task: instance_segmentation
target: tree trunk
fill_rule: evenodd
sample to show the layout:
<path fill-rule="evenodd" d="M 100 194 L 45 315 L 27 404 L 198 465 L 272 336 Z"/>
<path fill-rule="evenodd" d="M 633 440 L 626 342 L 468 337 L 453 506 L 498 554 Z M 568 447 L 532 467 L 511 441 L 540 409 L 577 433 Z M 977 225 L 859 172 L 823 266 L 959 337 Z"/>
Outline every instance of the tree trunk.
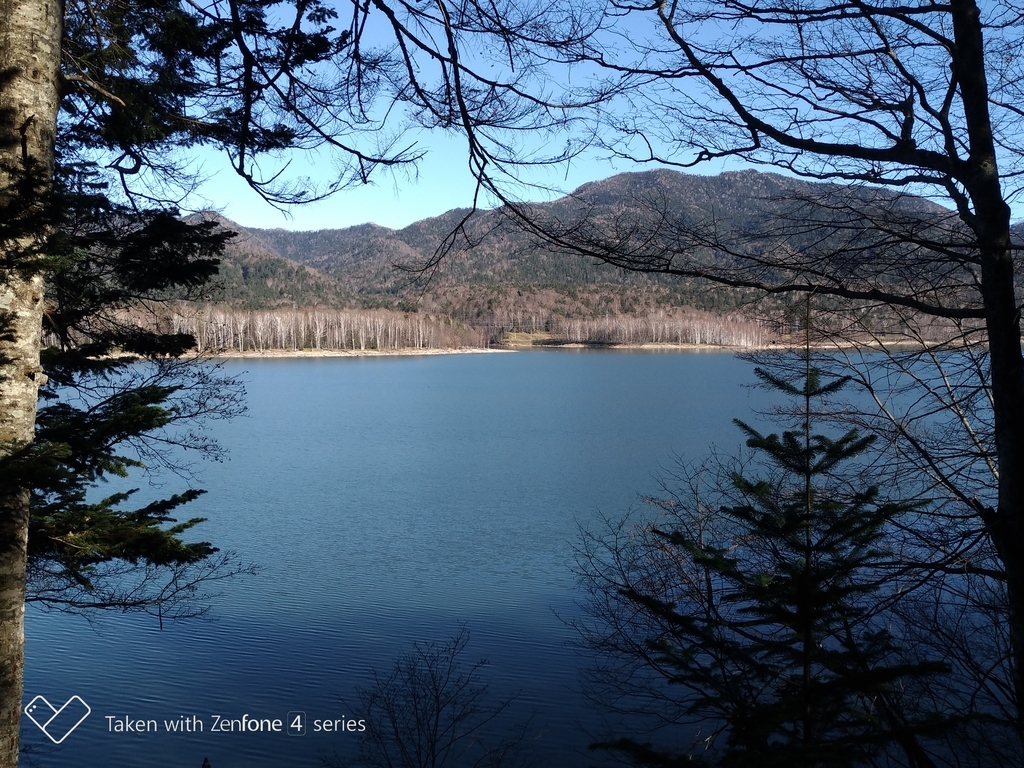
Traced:
<path fill-rule="evenodd" d="M 983 247 L 982 260 L 983 291 L 990 358 L 995 440 L 998 472 L 998 492 L 996 514 L 986 511 L 984 518 L 1005 571 L 1008 599 L 1008 616 L 1013 659 L 1012 664 L 1018 733 L 1024 744 L 1024 361 L 1022 357 L 1020 319 L 1013 283 L 1012 253 L 1009 247 L 1009 213 L 1006 209 L 1006 234 L 1001 246 Z"/>
<path fill-rule="evenodd" d="M 26 200 L 31 188 L 44 195 L 52 179 L 59 90 L 58 84 L 64 5 L 58 0 L 0 0 L 0 251 L 0 396 L 0 458 L 26 446 L 33 440 L 38 389 L 43 380 L 39 362 L 41 336 L 43 281 L 38 262 L 46 231 L 43 198 Z M 29 488 L 20 486 L 17 477 L 0 484 L 0 768 L 13 768 L 18 762 L 24 656 L 24 607 L 29 506 Z M 23 183 L 27 179 L 38 181 L 34 186 Z M 38 225 L 33 228 L 32 219 L 38 214 Z"/>
<path fill-rule="evenodd" d="M 1024 360 L 1021 349 L 1020 313 L 1015 294 L 1010 228 L 1010 210 L 1002 195 L 989 107 L 981 13 L 974 0 L 952 0 L 951 11 L 956 48 L 953 73 L 959 84 L 969 140 L 968 173 L 964 183 L 973 205 L 974 217 L 967 222 L 977 235 L 981 263 L 982 291 L 990 355 L 995 441 L 998 465 L 998 496 L 996 513 L 985 512 L 986 522 L 1006 574 L 1018 732 L 1024 743 L 1024 520 Z"/>

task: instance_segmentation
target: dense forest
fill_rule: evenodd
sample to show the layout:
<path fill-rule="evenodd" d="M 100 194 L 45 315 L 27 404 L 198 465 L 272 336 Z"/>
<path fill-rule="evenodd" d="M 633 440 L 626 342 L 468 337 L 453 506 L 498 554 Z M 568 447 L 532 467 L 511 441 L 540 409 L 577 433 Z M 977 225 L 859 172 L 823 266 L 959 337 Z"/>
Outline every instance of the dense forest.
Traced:
<path fill-rule="evenodd" d="M 199 334 L 203 346 L 235 348 L 318 348 L 330 338 L 332 348 L 389 348 L 393 342 L 405 346 L 472 346 L 508 343 L 579 343 L 604 344 L 683 343 L 759 346 L 781 341 L 797 326 L 788 297 L 659 274 L 627 272 L 582 256 L 557 252 L 532 240 L 529 235 L 506 219 L 501 209 L 475 213 L 459 228 L 467 212 L 459 209 L 394 230 L 370 223 L 344 229 L 300 232 L 246 228 L 211 213 L 205 214 L 236 234 L 222 258 L 218 280 L 204 301 L 190 303 L 181 326 Z M 798 219 L 800 200 L 837 192 L 834 185 L 797 181 L 774 174 L 746 171 L 707 177 L 662 170 L 623 174 L 585 185 L 564 198 L 536 206 L 547 214 L 568 220 L 582 215 L 607 227 L 641 230 L 670 213 L 680 231 L 712 227 L 719 231 L 764 233 L 764 221 L 783 222 L 769 238 L 760 233 L 753 247 L 768 253 L 777 248 L 801 249 L 819 235 L 783 224 Z M 924 199 L 891 194 L 891 205 L 916 213 L 934 213 L 937 221 L 949 213 Z M 874 310 L 873 327 L 880 336 L 899 333 L 902 321 L 881 308 Z M 378 328 L 381 321 L 404 329 L 384 336 L 367 330 L 360 342 L 355 327 Z M 313 330 L 312 317 L 331 317 L 334 330 L 322 336 Z M 713 265 L 731 257 L 709 247 L 696 255 Z M 864 189 L 841 190 L 853 206 Z M 450 246 L 439 260 L 439 249 L 448 237 Z"/>

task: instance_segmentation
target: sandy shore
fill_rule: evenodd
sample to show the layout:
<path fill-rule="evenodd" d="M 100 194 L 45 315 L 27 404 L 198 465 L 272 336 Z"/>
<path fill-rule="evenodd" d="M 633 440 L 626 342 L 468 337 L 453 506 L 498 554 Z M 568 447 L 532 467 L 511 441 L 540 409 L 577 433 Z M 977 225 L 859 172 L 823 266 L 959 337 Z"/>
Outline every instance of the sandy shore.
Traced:
<path fill-rule="evenodd" d="M 360 350 L 306 349 L 298 350 L 272 349 L 263 351 L 253 350 L 240 351 L 236 350 L 226 350 L 210 355 L 217 358 L 236 359 L 284 358 L 372 357 L 417 356 L 488 353 L 513 351 L 508 349 L 492 348 L 467 348 L 433 349 L 405 348 L 401 349 L 381 351 L 375 350 Z"/>
<path fill-rule="evenodd" d="M 301 349 L 297 350 L 272 349 L 263 351 L 249 350 L 243 352 L 228 350 L 208 355 L 220 359 L 320 358 L 416 356 L 505 353 L 528 350 L 591 349 L 633 351 L 698 352 L 727 352 L 736 353 L 770 351 L 789 351 L 803 348 L 802 344 L 789 344 L 777 343 L 754 347 L 745 347 L 714 345 L 655 343 L 635 344 L 603 344 L 566 343 L 562 344 L 514 344 L 501 347 L 428 349 L 408 348 L 382 351 L 372 350 Z M 869 349 L 882 349 L 880 344 L 861 344 L 849 343 L 840 345 L 830 344 L 811 345 L 816 350 L 862 348 Z M 919 347 L 918 343 L 903 341 L 888 341 L 885 347 L 903 349 Z"/>
<path fill-rule="evenodd" d="M 439 355 L 507 353 L 527 350 L 598 349 L 646 351 L 729 352 L 755 351 L 765 349 L 778 349 L 778 346 L 764 347 L 732 347 L 713 345 L 679 344 L 618 344 L 612 345 L 575 343 L 553 345 L 511 345 L 502 347 L 480 348 L 421 349 L 409 348 L 383 351 L 373 350 L 362 350 L 306 349 L 296 350 L 272 349 L 263 351 L 249 350 L 242 352 L 235 350 L 227 350 L 211 355 L 216 358 L 231 359 L 307 358 L 418 356 Z"/>

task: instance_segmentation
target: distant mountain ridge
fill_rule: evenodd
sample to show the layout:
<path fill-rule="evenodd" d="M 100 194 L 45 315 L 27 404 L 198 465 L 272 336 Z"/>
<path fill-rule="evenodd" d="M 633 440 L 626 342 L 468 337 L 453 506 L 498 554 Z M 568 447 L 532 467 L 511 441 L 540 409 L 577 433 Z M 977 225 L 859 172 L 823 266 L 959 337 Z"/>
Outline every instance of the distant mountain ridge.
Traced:
<path fill-rule="evenodd" d="M 439 216 L 425 219 L 398 230 L 371 224 L 315 231 L 246 228 L 224 219 L 222 225 L 239 233 L 223 259 L 224 301 L 241 307 L 308 306 L 377 307 L 447 313 L 469 321 L 483 321 L 490 315 L 533 308 L 566 316 L 597 316 L 684 305 L 717 311 L 734 309 L 745 297 L 744 292 L 703 286 L 663 276 L 626 273 L 583 257 L 552 253 L 504 218 L 499 210 L 475 212 L 466 226 L 468 242 L 447 257 L 427 283 L 416 284 L 417 274 L 397 269 L 396 264 L 412 267 L 425 263 L 466 214 L 466 209 L 455 209 Z M 659 209 L 686 223 L 712 220 L 736 229 L 755 229 L 768 214 L 769 200 L 843 189 L 752 170 L 700 176 L 659 169 L 618 175 L 584 185 L 566 197 L 533 206 L 539 214 L 570 220 L 584 214 L 593 222 L 635 220 L 642 229 L 644 217 Z M 948 211 L 922 198 L 904 198 L 922 212 L 948 216 Z M 849 195 L 887 195 L 886 190 L 852 189 Z"/>

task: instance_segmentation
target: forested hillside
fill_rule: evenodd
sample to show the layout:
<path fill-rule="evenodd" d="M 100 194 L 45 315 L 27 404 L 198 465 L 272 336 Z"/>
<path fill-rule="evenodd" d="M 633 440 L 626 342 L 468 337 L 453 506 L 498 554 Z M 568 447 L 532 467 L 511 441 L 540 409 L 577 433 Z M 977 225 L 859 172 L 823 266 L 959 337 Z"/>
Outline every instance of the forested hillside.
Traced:
<path fill-rule="evenodd" d="M 609 328 L 613 318 L 677 318 L 691 312 L 763 320 L 770 336 L 786 326 L 785 297 L 766 298 L 751 291 L 662 275 L 625 272 L 592 259 L 557 252 L 539 245 L 496 210 L 479 212 L 470 217 L 454 246 L 434 270 L 421 271 L 466 215 L 465 210 L 454 210 L 396 231 L 370 223 L 344 229 L 301 232 L 244 228 L 222 219 L 222 225 L 238 232 L 222 262 L 219 291 L 209 297 L 212 303 L 238 310 L 322 308 L 421 312 L 469 324 L 493 342 L 509 331 L 554 331 L 570 321 L 602 321 Z M 867 188 L 849 188 L 799 181 L 774 174 L 746 171 L 707 177 L 662 170 L 620 175 L 585 185 L 567 197 L 534 206 L 538 215 L 570 225 L 584 219 L 589 227 L 626 236 L 677 237 L 686 249 L 712 264 L 731 258 L 727 253 L 699 244 L 697 233 L 769 232 L 744 248 L 795 249 L 821 245 L 823 225 L 806 226 L 801 212 L 809 200 L 829 199 L 838 221 L 856 209 L 860 200 L 882 198 L 894 213 L 941 221 L 949 212 L 925 200 Z"/>
<path fill-rule="evenodd" d="M 283 257 L 272 248 L 266 247 L 255 233 L 215 214 L 207 214 L 202 217 L 214 219 L 224 227 L 237 233 L 229 243 L 220 263 L 218 275 L 206 297 L 207 302 L 226 307 L 245 310 L 323 306 L 347 306 L 351 301 L 351 294 L 341 282 L 308 266 Z"/>

